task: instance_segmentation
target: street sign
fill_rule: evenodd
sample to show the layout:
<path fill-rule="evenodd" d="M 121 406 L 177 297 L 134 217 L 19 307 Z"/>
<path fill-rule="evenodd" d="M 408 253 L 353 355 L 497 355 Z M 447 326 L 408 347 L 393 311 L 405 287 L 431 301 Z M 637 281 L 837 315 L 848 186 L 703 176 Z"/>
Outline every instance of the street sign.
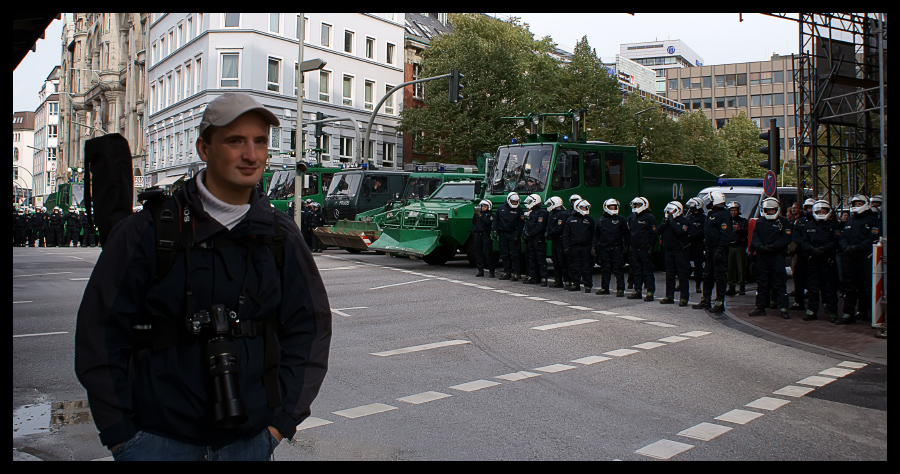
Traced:
<path fill-rule="evenodd" d="M 763 181 L 763 188 L 764 192 L 767 197 L 773 197 L 777 189 L 777 184 L 776 177 L 774 171 L 770 170 L 765 173 Z"/>

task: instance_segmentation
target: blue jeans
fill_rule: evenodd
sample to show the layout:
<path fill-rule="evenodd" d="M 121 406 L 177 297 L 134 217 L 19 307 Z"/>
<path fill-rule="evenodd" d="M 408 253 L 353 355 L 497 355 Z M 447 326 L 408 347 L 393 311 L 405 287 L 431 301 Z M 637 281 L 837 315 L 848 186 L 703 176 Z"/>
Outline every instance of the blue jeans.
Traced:
<path fill-rule="evenodd" d="M 143 431 L 139 431 L 136 435 L 121 445 L 113 454 L 115 461 L 261 461 L 270 460 L 278 441 L 269 433 L 268 429 L 264 429 L 261 433 L 251 438 L 243 438 L 220 448 L 193 445 Z"/>

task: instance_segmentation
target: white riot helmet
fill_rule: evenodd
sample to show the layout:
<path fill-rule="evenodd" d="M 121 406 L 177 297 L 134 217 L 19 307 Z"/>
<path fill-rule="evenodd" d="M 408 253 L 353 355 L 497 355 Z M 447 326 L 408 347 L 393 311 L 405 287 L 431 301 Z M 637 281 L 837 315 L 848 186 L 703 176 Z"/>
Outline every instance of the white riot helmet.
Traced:
<path fill-rule="evenodd" d="M 636 197 L 631 201 L 630 205 L 633 213 L 637 214 L 643 212 L 649 208 L 649 202 L 646 198 L 642 197 Z"/>
<path fill-rule="evenodd" d="M 780 213 L 780 205 L 779 200 L 773 197 L 768 197 L 763 200 L 762 207 L 762 212 L 765 218 L 769 220 L 773 220 L 777 219 Z M 768 211 L 772 209 L 776 211 L 770 214 Z"/>
<path fill-rule="evenodd" d="M 604 212 L 610 215 L 617 215 L 619 211 L 620 204 L 616 199 L 611 198 L 604 201 L 603 208 Z M 615 206 L 615 208 L 611 208 L 611 206 Z"/>
<path fill-rule="evenodd" d="M 589 213 L 591 205 L 587 200 L 581 199 L 576 202 L 574 207 L 575 211 L 583 216 L 587 216 Z"/>
<path fill-rule="evenodd" d="M 733 202 L 728 203 L 727 207 L 729 210 L 736 209 L 737 209 L 738 213 L 739 216 L 741 211 L 741 206 L 740 202 L 736 201 L 731 201 Z"/>
<path fill-rule="evenodd" d="M 870 209 L 870 203 L 868 198 L 865 195 L 860 194 L 852 196 L 849 202 L 850 202 L 850 210 L 852 214 L 857 214 L 865 212 Z"/>
<path fill-rule="evenodd" d="M 680 202 L 676 201 L 672 201 L 667 204 L 664 210 L 665 215 L 671 214 L 673 218 L 681 216 L 683 212 L 683 206 Z"/>
<path fill-rule="evenodd" d="M 832 209 L 830 205 L 827 201 L 823 200 L 819 200 L 814 203 L 812 210 L 813 217 L 818 221 L 826 221 L 830 217 L 832 213 Z"/>
<path fill-rule="evenodd" d="M 492 205 L 491 201 L 487 200 L 481 200 L 479 204 L 479 207 L 487 205 L 486 206 L 488 207 L 488 211 L 492 209 Z"/>
<path fill-rule="evenodd" d="M 686 204 L 689 209 L 696 209 L 702 211 L 703 205 L 703 201 L 696 197 L 689 199 Z"/>
<path fill-rule="evenodd" d="M 69 213 L 73 213 L 76 212 L 76 209 L 74 205 L 73 205 L 69 207 Z"/>
<path fill-rule="evenodd" d="M 547 208 L 547 210 L 551 212 L 559 208 L 563 207 L 563 202 L 561 198 L 557 196 L 553 196 L 547 200 L 544 204 Z"/>
<path fill-rule="evenodd" d="M 515 192 L 510 192 L 506 198 L 506 202 L 510 207 L 514 209 L 518 208 L 520 199 L 518 194 Z"/>
<path fill-rule="evenodd" d="M 711 209 L 712 207 L 721 206 L 725 206 L 725 195 L 721 191 L 715 190 L 708 193 L 707 196 L 708 203 L 707 207 Z"/>
<path fill-rule="evenodd" d="M 524 202 L 525 209 L 531 210 L 535 207 L 541 204 L 541 197 L 537 194 L 532 194 L 527 196 Z"/>
<path fill-rule="evenodd" d="M 802 206 L 803 209 L 806 210 L 806 207 L 809 206 L 811 207 L 815 205 L 816 201 L 811 198 L 807 198 L 804 202 Z"/>
<path fill-rule="evenodd" d="M 570 196 L 569 201 L 571 205 L 572 203 L 573 207 L 577 202 L 578 201 L 582 199 L 580 195 L 576 194 L 574 194 Z"/>

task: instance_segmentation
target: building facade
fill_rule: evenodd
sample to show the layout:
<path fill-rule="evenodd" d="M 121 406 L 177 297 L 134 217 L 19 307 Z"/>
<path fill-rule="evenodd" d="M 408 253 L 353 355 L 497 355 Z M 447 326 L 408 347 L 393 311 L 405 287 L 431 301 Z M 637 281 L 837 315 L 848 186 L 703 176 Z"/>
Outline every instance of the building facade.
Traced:
<path fill-rule="evenodd" d="M 360 126 L 359 135 L 361 139 L 375 105 L 386 92 L 403 81 L 402 14 L 306 14 L 302 20 L 296 13 L 195 13 L 179 14 L 151 13 L 149 25 L 147 80 L 149 118 L 148 125 L 148 156 L 144 164 L 145 185 L 171 181 L 202 167 L 195 146 L 199 124 L 207 104 L 225 92 L 239 92 L 251 95 L 279 118 L 281 125 L 270 130 L 270 168 L 293 167 L 296 158 L 289 156 L 291 134 L 297 127 L 298 56 L 300 27 L 304 27 L 304 60 L 319 58 L 327 63 L 322 69 L 303 73 L 303 122 L 314 120 L 318 111 L 329 117 L 354 118 Z M 389 168 L 402 161 L 401 137 L 396 130 L 402 98 L 396 93 L 379 111 L 372 127 L 370 153 L 377 165 Z M 309 154 L 307 158 L 320 158 L 326 165 L 361 161 L 362 147 L 350 122 L 332 122 L 324 125 L 320 157 Z M 316 143 L 311 126 L 306 131 L 305 149 L 314 148 Z"/>
<path fill-rule="evenodd" d="M 58 166 L 57 161 L 59 149 L 59 123 L 60 109 L 59 96 L 59 78 L 60 66 L 55 66 L 43 83 L 39 92 L 40 104 L 35 112 L 34 133 L 34 149 L 32 169 L 34 176 L 34 193 L 36 197 L 36 204 L 42 204 L 44 197 L 56 190 L 56 181 Z"/>
<path fill-rule="evenodd" d="M 689 47 L 680 40 L 666 40 L 664 41 L 656 41 L 636 43 L 626 43 L 620 45 L 620 55 L 656 72 L 657 80 L 655 94 L 665 95 L 667 70 L 674 68 L 683 68 L 702 67 L 703 59 Z"/>
<path fill-rule="evenodd" d="M 770 119 L 774 118 L 781 131 L 782 162 L 794 160 L 796 131 L 795 116 L 795 89 L 793 79 L 793 66 L 791 56 L 781 56 L 776 54 L 768 61 L 729 64 L 688 68 L 677 68 L 667 69 L 667 98 L 683 103 L 686 111 L 702 110 L 717 129 L 724 127 L 728 120 L 742 110 L 761 129 L 768 128 Z"/>
<path fill-rule="evenodd" d="M 84 144 L 86 140 L 109 133 L 119 133 L 128 140 L 132 156 L 135 176 L 139 176 L 147 154 L 146 135 L 146 74 L 145 70 L 149 14 L 144 13 L 66 13 L 64 17 L 65 23 L 62 34 L 63 47 L 60 70 L 61 85 L 60 118 L 60 169 L 66 172 L 57 174 L 57 182 L 82 180 Z"/>
<path fill-rule="evenodd" d="M 13 112 L 13 203 L 18 204 L 23 202 L 31 204 L 35 184 L 33 176 L 34 154 L 35 112 L 31 111 Z"/>

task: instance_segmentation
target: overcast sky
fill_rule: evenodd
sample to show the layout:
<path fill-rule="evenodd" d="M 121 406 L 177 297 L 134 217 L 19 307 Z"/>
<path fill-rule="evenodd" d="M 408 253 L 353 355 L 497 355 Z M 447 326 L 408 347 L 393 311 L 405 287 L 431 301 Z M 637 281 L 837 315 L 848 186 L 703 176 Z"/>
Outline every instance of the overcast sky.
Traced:
<path fill-rule="evenodd" d="M 605 61 L 612 59 L 619 53 L 619 44 L 670 39 L 680 39 L 703 59 L 704 65 L 724 64 L 768 60 L 774 52 L 785 55 L 798 52 L 798 27 L 796 22 L 754 13 L 743 13 L 744 22 L 740 22 L 738 13 L 713 14 L 695 13 L 654 14 L 650 13 L 637 13 L 633 16 L 625 13 L 506 13 L 493 15 L 520 17 L 537 37 L 551 36 L 556 43 L 571 51 L 584 34 L 588 36 L 589 43 Z M 13 111 L 33 111 L 39 106 L 38 93 L 43 82 L 54 66 L 60 64 L 62 20 L 55 20 L 46 30 L 44 39 L 37 41 L 37 52 L 29 52 L 14 72 L 13 95 Z"/>

